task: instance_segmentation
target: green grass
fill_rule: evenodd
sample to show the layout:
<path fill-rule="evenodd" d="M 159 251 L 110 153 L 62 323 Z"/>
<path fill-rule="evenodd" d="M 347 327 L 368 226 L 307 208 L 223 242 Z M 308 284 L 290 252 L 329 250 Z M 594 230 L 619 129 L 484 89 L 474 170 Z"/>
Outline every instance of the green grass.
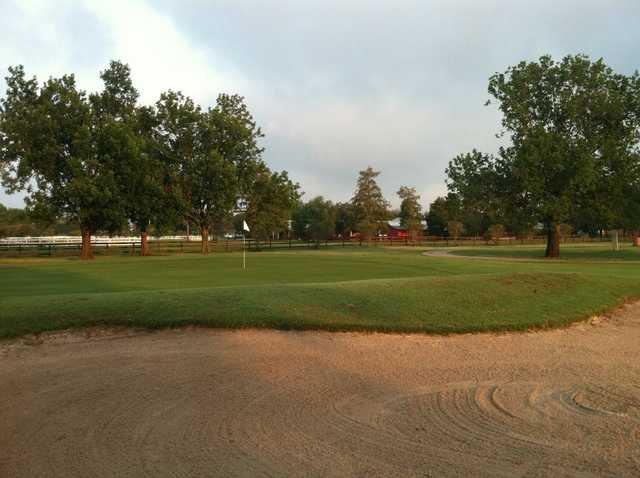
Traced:
<path fill-rule="evenodd" d="M 379 331 L 445 333 L 517 330 L 565 325 L 611 308 L 630 298 L 640 297 L 640 268 L 632 262 L 598 264 L 581 261 L 521 262 L 458 260 L 422 256 L 419 250 L 375 250 L 265 252 L 248 254 L 248 270 L 241 270 L 241 256 L 235 253 L 201 256 L 127 257 L 106 257 L 90 262 L 68 259 L 0 260 L 0 338 L 74 327 L 95 326 L 170 327 L 193 324 L 231 328 L 260 327 L 286 329 L 362 330 Z"/>
<path fill-rule="evenodd" d="M 621 244 L 620 250 L 615 251 L 610 243 L 597 243 L 595 244 L 589 244 L 565 246 L 561 246 L 560 253 L 560 260 L 614 261 L 640 261 L 640 247 L 633 247 L 628 244 Z M 544 258 L 544 247 L 538 246 L 494 246 L 492 247 L 482 247 L 457 250 L 451 252 L 456 255 L 471 256 L 528 258 L 537 259 Z"/>

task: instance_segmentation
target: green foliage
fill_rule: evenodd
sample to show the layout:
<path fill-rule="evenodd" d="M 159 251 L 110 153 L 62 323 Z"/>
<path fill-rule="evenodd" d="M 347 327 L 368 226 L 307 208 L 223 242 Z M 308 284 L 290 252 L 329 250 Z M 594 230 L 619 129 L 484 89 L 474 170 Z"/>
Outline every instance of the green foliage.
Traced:
<path fill-rule="evenodd" d="M 352 232 L 356 230 L 357 224 L 356 210 L 351 202 L 340 203 L 339 202 L 334 205 L 335 217 L 335 234 L 340 237 L 350 237 Z"/>
<path fill-rule="evenodd" d="M 423 216 L 421 207 L 419 203 L 420 197 L 416 192 L 415 188 L 405 186 L 401 186 L 397 194 L 401 200 L 399 216 L 402 227 L 406 228 L 410 235 L 414 237 L 421 234 L 423 230 L 422 221 Z"/>
<path fill-rule="evenodd" d="M 255 178 L 250 188 L 250 193 L 248 197 L 248 206 L 245 216 L 247 222 L 251 229 L 250 236 L 260 239 L 266 239 L 278 236 L 279 234 L 287 231 L 293 210 L 299 199 L 299 185 L 290 180 L 286 171 L 281 173 L 272 172 L 263 165 Z"/>
<path fill-rule="evenodd" d="M 602 60 L 594 61 L 583 55 L 566 57 L 558 63 L 548 56 L 543 56 L 536 62 L 523 62 L 491 77 L 488 90 L 499 102 L 503 116 L 502 125 L 512 144 L 501 150 L 501 167 L 509 185 L 507 198 L 526 206 L 536 218 L 547 226 L 552 242 L 558 224 L 582 215 L 587 209 L 593 212 L 591 220 L 610 227 L 629 222 L 627 203 L 638 196 L 640 181 L 638 146 L 640 126 L 640 78 L 637 74 L 626 76 L 613 72 Z"/>
<path fill-rule="evenodd" d="M 445 197 L 438 197 L 430 204 L 429 211 L 426 215 L 427 224 L 429 234 L 441 236 L 447 234 L 447 225 L 449 221 L 455 221 L 459 222 L 462 217 L 461 205 L 459 199 L 455 194 L 450 193 Z"/>
<path fill-rule="evenodd" d="M 460 211 L 458 219 L 464 222 L 467 234 L 483 234 L 489 225 L 499 220 L 504 220 L 515 211 L 520 215 L 517 220 L 526 221 L 530 219 L 526 214 L 526 208 L 509 208 L 507 203 L 504 199 L 504 190 L 507 185 L 501 170 L 502 163 L 492 156 L 481 153 L 474 149 L 471 153 L 461 154 L 453 159 L 446 170 L 447 178 L 447 186 L 450 193 L 458 199 Z"/>
<path fill-rule="evenodd" d="M 449 191 L 460 199 L 463 219 L 469 232 L 480 232 L 491 223 L 502 222 L 516 233 L 527 234 L 539 223 L 543 223 L 548 234 L 548 256 L 556 257 L 559 253 L 560 223 L 567 223 L 589 232 L 623 225 L 629 228 L 640 227 L 640 156 L 639 151 L 640 129 L 640 78 L 638 74 L 626 76 L 613 72 L 602 60 L 594 61 L 583 55 L 568 56 L 558 63 L 547 55 L 534 62 L 522 62 L 492 76 L 489 82 L 489 92 L 498 102 L 503 115 L 501 136 L 507 136 L 511 142 L 500 150 L 498 157 L 481 154 L 477 151 L 458 156 L 451 161 L 447 170 Z"/>
<path fill-rule="evenodd" d="M 35 235 L 39 232 L 39 228 L 35 225 L 25 209 L 8 208 L 1 204 L 0 205 L 0 237 L 11 237 L 30 236 Z"/>
<path fill-rule="evenodd" d="M 375 235 L 378 231 L 386 228 L 386 220 L 388 215 L 389 204 L 385 199 L 379 186 L 375 179 L 380 175 L 380 171 L 374 171 L 370 166 L 367 169 L 359 172 L 356 188 L 352 201 L 355 211 L 356 221 L 358 230 L 365 238 L 369 238 Z"/>
<path fill-rule="evenodd" d="M 494 242 L 498 242 L 500 238 L 504 237 L 506 231 L 505 227 L 501 224 L 493 224 L 487 229 L 486 233 L 486 237 Z"/>
<path fill-rule="evenodd" d="M 336 210 L 331 201 L 325 200 L 321 195 L 314 198 L 306 203 L 300 203 L 293 216 L 294 231 L 301 238 L 318 242 L 330 238 L 334 235 L 336 223 Z"/>
<path fill-rule="evenodd" d="M 156 105 L 158 124 L 153 135 L 157 144 L 158 152 L 165 169 L 165 187 L 177 211 L 188 221 L 197 225 L 203 238 L 203 253 L 208 252 L 208 233 L 215 224 L 229 217 L 239 197 L 252 195 L 251 186 L 256 185 L 260 190 L 256 194 L 266 193 L 264 182 L 256 181 L 256 175 L 264 167 L 260 157 L 262 150 L 257 143 L 262 134 L 249 112 L 241 96 L 233 95 L 219 95 L 216 106 L 204 112 L 191 99 L 178 92 L 169 91 L 163 94 Z M 275 181 L 285 185 L 287 178 L 280 176 Z M 262 227 L 258 223 L 258 233 L 264 232 Z"/>
<path fill-rule="evenodd" d="M 239 195 L 247 195 L 255 177 L 262 167 L 261 155 L 264 149 L 259 146 L 258 141 L 264 136 L 261 130 L 257 125 L 246 104 L 243 97 L 238 95 L 220 94 L 217 99 L 215 107 L 207 112 L 207 124 L 205 142 L 212 145 L 226 161 L 233 163 L 236 169 L 236 185 Z"/>
<path fill-rule="evenodd" d="M 106 150 L 111 146 L 104 132 L 107 127 L 101 120 L 102 116 L 89 100 L 84 92 L 77 89 L 74 75 L 65 75 L 60 78 L 51 78 L 40 86 L 35 78 L 27 79 L 23 67 L 10 67 L 7 81 L 7 94 L 1 101 L 0 130 L 0 163 L 3 169 L 3 184 L 11 191 L 26 189 L 28 194 L 26 202 L 36 218 L 68 218 L 78 222 L 84 230 L 93 233 L 99 229 L 114 231 L 121 227 L 124 219 L 123 205 L 119 193 L 115 169 L 116 158 Z"/>
<path fill-rule="evenodd" d="M 176 228 L 185 223 L 192 221 L 189 217 L 190 199 L 185 191 L 186 171 L 186 163 L 197 154 L 198 136 L 198 125 L 201 115 L 201 108 L 194 103 L 192 99 L 179 92 L 170 90 L 162 93 L 155 105 L 155 115 L 151 132 L 151 139 L 152 155 L 160 161 L 164 196 L 164 203 L 161 228 Z"/>
<path fill-rule="evenodd" d="M 461 236 L 464 232 L 464 224 L 460 221 L 451 220 L 447 222 L 447 234 L 451 237 L 456 239 Z"/>
<path fill-rule="evenodd" d="M 9 69 L 6 97 L 0 101 L 0 169 L 3 183 L 10 191 L 27 190 L 27 204 L 33 217 L 53 223 L 60 220 L 79 223 L 83 233 L 84 247 L 90 248 L 89 236 L 99 231 L 114 232 L 125 228 L 128 222 L 145 234 L 152 224 L 158 230 L 174 230 L 186 222 L 197 225 L 203 237 L 203 252 L 206 252 L 207 236 L 213 226 L 227 224 L 238 199 L 252 197 L 256 234 L 267 235 L 281 230 L 297 197 L 297 187 L 288 178 L 287 173 L 265 173 L 258 141 L 263 135 L 241 96 L 224 94 L 218 96 L 215 106 L 204 111 L 181 92 L 164 92 L 154 107 L 138 106 L 139 95 L 133 84 L 129 66 L 114 60 L 101 75 L 104 85 L 102 91 L 89 95 L 77 89 L 73 74 L 50 80 L 40 86 L 35 78 L 27 79 L 22 66 Z"/>
<path fill-rule="evenodd" d="M 204 241 L 216 221 L 220 221 L 226 216 L 230 214 L 235 204 L 237 193 L 235 187 L 236 169 L 234 164 L 225 160 L 215 151 L 206 152 L 202 151 L 182 163 L 181 172 L 183 176 L 181 180 L 181 189 L 184 195 L 183 200 L 185 214 L 188 220 L 200 227 L 200 231 Z"/>
<path fill-rule="evenodd" d="M 100 73 L 105 86 L 102 92 L 91 96 L 92 104 L 98 118 L 99 134 L 97 146 L 103 155 L 113 157 L 120 196 L 128 220 L 141 232 L 147 232 L 150 224 L 164 222 L 160 219 L 167 206 L 167 202 L 164 196 L 163 167 L 153 142 L 153 130 L 156 126 L 155 112 L 151 107 L 137 107 L 138 92 L 133 85 L 129 66 L 120 62 L 112 61 L 108 69 Z"/>
<path fill-rule="evenodd" d="M 8 208 L 2 204 L 0 204 L 0 223 L 9 224 L 14 224 L 27 223 L 31 221 L 31 219 L 27 211 L 23 209 L 13 208 Z"/>

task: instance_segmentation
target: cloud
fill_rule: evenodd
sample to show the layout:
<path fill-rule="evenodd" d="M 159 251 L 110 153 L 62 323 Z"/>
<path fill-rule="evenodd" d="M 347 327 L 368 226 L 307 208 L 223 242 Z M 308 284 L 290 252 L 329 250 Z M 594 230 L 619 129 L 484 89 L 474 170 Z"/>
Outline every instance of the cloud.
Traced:
<path fill-rule="evenodd" d="M 145 2 L 132 2 L 125 0 L 112 0 L 108 2 L 100 2 L 85 0 L 84 7 L 101 21 L 109 31 L 111 44 L 110 57 L 119 59 L 131 65 L 134 82 L 140 86 L 141 100 L 146 103 L 154 103 L 162 92 L 168 89 L 181 90 L 198 101 L 205 103 L 212 103 L 220 91 L 239 92 L 250 88 L 244 78 L 239 74 L 234 73 L 230 64 L 220 55 L 210 49 L 206 55 L 203 49 L 188 42 L 184 35 L 179 32 L 169 16 L 160 13 Z"/>
<path fill-rule="evenodd" d="M 144 102 L 153 102 L 162 90 L 179 88 L 207 107 L 221 91 L 242 93 L 265 132 L 265 159 L 274 169 L 287 169 L 310 197 L 320 194 L 334 200 L 346 200 L 351 196 L 358 170 L 370 165 L 382 171 L 380 182 L 387 197 L 396 203 L 395 194 L 400 185 L 416 186 L 426 204 L 444 191 L 444 168 L 454 155 L 475 148 L 493 152 L 500 120 L 495 106 L 483 107 L 489 75 L 519 61 L 550 53 L 557 57 L 582 52 L 605 59 L 614 69 L 628 74 L 638 68 L 637 55 L 640 33 L 636 26 L 640 5 L 636 0 L 497 1 L 393 0 L 385 1 L 345 0 L 242 0 L 74 1 L 70 0 L 1 2 L 5 14 L 0 22 L 5 37 L 0 45 L 0 66 L 21 63 L 40 77 L 72 71 L 77 73 L 81 85 L 89 90 L 99 88 L 98 72 L 114 57 L 129 63 Z"/>

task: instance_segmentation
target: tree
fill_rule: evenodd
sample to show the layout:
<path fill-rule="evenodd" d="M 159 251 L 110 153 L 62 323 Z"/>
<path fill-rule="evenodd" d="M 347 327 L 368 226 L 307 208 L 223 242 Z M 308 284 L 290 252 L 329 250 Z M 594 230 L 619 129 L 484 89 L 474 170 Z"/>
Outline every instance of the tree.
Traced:
<path fill-rule="evenodd" d="M 509 134 L 511 145 L 501 149 L 500 154 L 504 172 L 510 186 L 508 194 L 512 203 L 524 203 L 536 219 L 544 224 L 547 232 L 546 257 L 558 257 L 560 241 L 559 224 L 579 215 L 580 211 L 598 205 L 600 220 L 609 226 L 624 222 L 624 197 L 638 188 L 638 137 L 640 129 L 640 78 L 638 74 L 627 76 L 615 73 L 601 60 L 593 62 L 586 55 L 566 56 L 561 62 L 555 62 L 550 56 L 543 56 L 536 62 L 523 62 L 491 77 L 488 92 L 498 100 L 503 114 L 503 134 Z"/>
<path fill-rule="evenodd" d="M 132 155 L 126 156 L 127 161 L 123 161 L 120 170 L 122 174 L 121 184 L 126 200 L 127 215 L 131 223 L 137 227 L 141 237 L 141 255 L 146 256 L 150 254 L 148 243 L 148 237 L 149 227 L 154 223 L 156 230 L 156 235 L 160 230 L 173 226 L 176 221 L 176 206 L 170 193 L 169 180 L 165 174 L 166 170 L 157 149 L 157 144 L 154 139 L 154 130 L 158 124 L 155 109 L 148 107 L 137 107 L 133 126 L 137 136 L 136 147 Z"/>
<path fill-rule="evenodd" d="M 151 107 L 137 107 L 138 92 L 133 85 L 129 66 L 117 61 L 112 61 L 107 69 L 100 74 L 104 84 L 103 91 L 90 97 L 96 117 L 98 140 L 96 144 L 100 154 L 113 157 L 117 182 L 127 219 L 139 230 L 141 238 L 141 256 L 149 256 L 148 237 L 148 229 L 152 221 L 158 222 L 161 211 L 166 210 L 164 198 L 162 168 L 158 156 L 153 153 L 152 131 L 156 124 L 155 113 Z"/>
<path fill-rule="evenodd" d="M 420 197 L 416 192 L 415 188 L 411 188 L 406 186 L 402 186 L 397 193 L 401 200 L 400 211 L 400 222 L 402 227 L 407 229 L 409 234 L 412 239 L 421 234 L 423 229 L 422 222 L 422 209 L 419 203 Z"/>
<path fill-rule="evenodd" d="M 389 204 L 384 198 L 380 188 L 375 179 L 380 175 L 380 171 L 374 171 L 370 166 L 367 169 L 359 172 L 356 188 L 352 201 L 354 207 L 358 230 L 365 238 L 370 239 L 380 229 L 384 228 L 388 213 Z"/>
<path fill-rule="evenodd" d="M 300 197 L 299 190 L 299 185 L 290 180 L 286 171 L 279 173 L 270 171 L 266 166 L 262 166 L 257 174 L 251 187 L 248 197 L 248 206 L 245 216 L 247 222 L 250 226 L 252 236 L 258 239 L 266 239 L 288 230 L 289 222 L 292 212 Z"/>
<path fill-rule="evenodd" d="M 450 193 L 445 197 L 438 197 L 431 203 L 426 217 L 429 234 L 434 235 L 442 236 L 446 234 L 448 229 L 447 225 L 449 221 L 455 221 L 459 222 L 462 217 L 460 202 L 458 198 L 455 194 Z"/>
<path fill-rule="evenodd" d="M 0 161 L 3 183 L 10 191 L 27 190 L 27 206 L 35 217 L 62 218 L 80 223 L 82 238 L 81 259 L 92 259 L 91 235 L 99 230 L 114 231 L 120 228 L 124 219 L 124 212 L 115 175 L 114 155 L 107 154 L 109 140 L 98 120 L 101 114 L 93 109 L 84 91 L 77 90 L 74 75 L 65 75 L 60 78 L 51 78 L 40 87 L 35 77 L 27 80 L 23 66 L 9 68 L 6 96 L 0 101 Z"/>
<path fill-rule="evenodd" d="M 208 125 L 206 141 L 214 147 L 225 160 L 234 164 L 236 171 L 236 188 L 239 196 L 247 195 L 257 173 L 262 170 L 263 166 L 261 155 L 264 150 L 258 143 L 263 136 L 262 130 L 258 127 L 242 96 L 238 95 L 220 94 L 217 98 L 215 107 L 209 110 L 207 116 Z"/>
<path fill-rule="evenodd" d="M 337 203 L 334 205 L 335 215 L 335 234 L 340 237 L 350 237 L 352 232 L 356 229 L 357 225 L 356 213 L 353 204 L 349 202 Z"/>
<path fill-rule="evenodd" d="M 328 239 L 334 234 L 335 226 L 336 211 L 331 201 L 325 200 L 322 196 L 318 196 L 304 204 L 301 204 L 294 214 L 294 220 L 295 228 L 300 236 L 308 240 L 312 240 L 316 242 L 316 247 L 319 246 L 320 241 Z"/>
<path fill-rule="evenodd" d="M 183 194 L 184 216 L 192 223 L 198 226 L 201 236 L 201 254 L 209 254 L 209 233 L 216 222 L 220 221 L 231 212 L 236 202 L 237 193 L 236 186 L 236 169 L 233 163 L 225 160 L 216 150 L 205 148 L 198 148 L 193 156 L 182 161 L 182 170 L 183 175 L 181 189 Z"/>
<path fill-rule="evenodd" d="M 187 169 L 185 165 L 195 155 L 198 144 L 198 130 L 201 117 L 201 108 L 188 97 L 179 92 L 170 90 L 161 94 L 155 105 L 155 112 L 154 125 L 151 131 L 151 152 L 160 164 L 160 172 L 163 177 L 163 209 L 160 227 L 169 227 L 175 230 L 181 229 L 184 224 L 186 235 L 190 236 L 190 198 L 185 194 L 189 193 L 184 189 Z"/>
<path fill-rule="evenodd" d="M 467 233 L 474 234 L 482 234 L 488 226 L 504 216 L 504 204 L 501 198 L 502 177 L 499 173 L 499 164 L 493 156 L 486 155 L 474 149 L 471 153 L 461 154 L 453 159 L 446 170 L 447 178 L 447 185 L 449 192 L 459 199 L 461 211 L 460 220 L 464 222 Z"/>
<path fill-rule="evenodd" d="M 461 221 L 451 220 L 447 222 L 447 232 L 449 236 L 455 238 L 453 239 L 458 239 L 459 236 L 463 234 L 464 230 L 464 225 Z"/>
<path fill-rule="evenodd" d="M 33 221 L 25 209 L 9 208 L 0 203 L 0 237 L 11 237 L 30 236 L 38 233 L 39 229 Z"/>
<path fill-rule="evenodd" d="M 487 229 L 486 236 L 489 239 L 493 241 L 497 244 L 501 238 L 505 235 L 505 227 L 501 224 L 493 224 Z"/>
<path fill-rule="evenodd" d="M 159 146 L 158 151 L 165 168 L 166 188 L 176 208 L 187 221 L 198 226 L 202 239 L 201 253 L 207 254 L 209 250 L 209 232 L 215 223 L 221 221 L 231 213 L 239 198 L 248 195 L 255 176 L 262 166 L 261 156 L 262 150 L 257 143 L 262 134 L 245 105 L 242 97 L 235 95 L 219 95 L 216 106 L 204 112 L 189 98 L 178 92 L 169 91 L 163 94 L 156 106 L 158 111 L 158 124 L 154 136 Z"/>

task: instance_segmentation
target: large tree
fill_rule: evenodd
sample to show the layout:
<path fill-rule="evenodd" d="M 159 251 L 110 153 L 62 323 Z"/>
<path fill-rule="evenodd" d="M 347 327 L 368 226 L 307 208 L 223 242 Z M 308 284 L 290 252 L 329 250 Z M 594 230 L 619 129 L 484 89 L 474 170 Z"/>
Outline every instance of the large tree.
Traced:
<path fill-rule="evenodd" d="M 151 152 L 160 164 L 163 188 L 163 212 L 161 217 L 164 228 L 168 225 L 174 230 L 180 229 L 180 225 L 185 224 L 187 236 L 190 236 L 189 197 L 185 195 L 184 184 L 186 177 L 187 163 L 196 153 L 198 146 L 198 135 L 199 123 L 202 113 L 200 107 L 194 103 L 192 99 L 179 92 L 170 90 L 162 93 L 155 105 L 155 114 L 151 135 Z"/>
<path fill-rule="evenodd" d="M 452 221 L 461 222 L 463 216 L 459 199 L 453 192 L 444 197 L 438 197 L 429 205 L 429 210 L 425 216 L 427 222 L 428 232 L 431 235 L 443 236 L 448 233 L 448 223 Z"/>
<path fill-rule="evenodd" d="M 468 234 L 482 234 L 489 225 L 496 222 L 496 218 L 501 212 L 501 203 L 498 198 L 498 189 L 500 185 L 499 176 L 496 170 L 496 162 L 494 158 L 474 150 L 470 153 L 460 154 L 453 159 L 446 170 L 448 191 L 459 199 L 461 211 L 460 219 L 464 224 Z"/>
<path fill-rule="evenodd" d="M 159 153 L 163 159 L 168 179 L 167 184 L 177 208 L 187 221 L 198 226 L 202 239 L 202 253 L 207 254 L 209 250 L 209 233 L 215 223 L 220 222 L 231 213 L 239 198 L 248 196 L 255 177 L 262 165 L 261 154 L 263 149 L 257 144 L 262 135 L 241 96 L 221 94 L 214 107 L 204 111 L 189 98 L 178 92 L 169 92 L 162 95 L 157 105 L 158 115 L 158 126 L 155 133 Z"/>
<path fill-rule="evenodd" d="M 402 227 L 406 228 L 409 234 L 412 239 L 421 234 L 423 230 L 422 221 L 423 217 L 422 208 L 419 203 L 420 197 L 414 188 L 405 186 L 401 186 L 397 193 L 401 201 L 400 208 L 400 222 Z"/>
<path fill-rule="evenodd" d="M 623 205 L 628 190 L 636 191 L 638 183 L 638 146 L 640 126 L 640 78 L 637 73 L 631 76 L 614 73 L 602 60 L 594 61 L 583 55 L 565 57 L 560 63 L 545 55 L 535 62 L 522 62 L 490 77 L 489 93 L 497 99 L 503 116 L 502 125 L 511 142 L 500 154 L 510 186 L 510 198 L 524 203 L 548 231 L 546 257 L 559 257 L 560 224 L 577 215 L 579 211 L 598 205 L 601 210 L 599 215 L 609 228 L 624 222 L 625 211 Z"/>
<path fill-rule="evenodd" d="M 0 237 L 15 236 L 29 236 L 37 234 L 39 228 L 36 225 L 25 209 L 9 208 L 0 203 Z"/>
<path fill-rule="evenodd" d="M 248 207 L 245 216 L 247 222 L 250 226 L 252 237 L 259 239 L 267 239 L 288 230 L 292 212 L 300 198 L 299 185 L 290 180 L 286 171 L 280 172 L 272 172 L 265 166 L 261 166 L 249 190 L 247 198 Z"/>
<path fill-rule="evenodd" d="M 381 173 L 369 167 L 367 169 L 360 171 L 352 201 L 356 215 L 357 227 L 362 236 L 368 239 L 375 235 L 378 230 L 385 228 L 385 224 L 388 215 L 389 203 L 385 200 L 380 187 L 377 183 L 376 179 Z"/>
<path fill-rule="evenodd" d="M 145 256 L 150 254 L 148 243 L 149 229 L 151 225 L 155 226 L 156 233 L 164 228 L 175 225 L 177 213 L 170 189 L 170 182 L 166 174 L 166 166 L 162 161 L 162 157 L 158 153 L 158 145 L 154 139 L 154 130 L 158 124 L 156 112 L 152 107 L 138 107 L 136 111 L 134 127 L 137 136 L 136 147 L 136 154 L 127 157 L 128 161 L 124 161 L 120 169 L 123 174 L 121 182 L 126 200 L 126 209 L 130 222 L 136 226 L 141 236 L 141 255 Z"/>
<path fill-rule="evenodd" d="M 84 91 L 78 89 L 73 75 L 51 78 L 40 86 L 35 77 L 28 79 L 22 66 L 9 68 L 6 96 L 0 101 L 0 159 L 3 183 L 10 191 L 26 190 L 28 207 L 36 217 L 56 217 L 78 222 L 82 236 L 81 258 L 92 259 L 91 236 L 99 230 L 114 231 L 122 227 L 124 212 L 115 171 L 115 155 L 109 154 L 110 138 L 100 120 L 101 112 L 95 110 Z"/>
<path fill-rule="evenodd" d="M 329 200 L 325 200 L 322 196 L 318 196 L 305 203 L 300 205 L 294 214 L 294 221 L 295 229 L 299 236 L 305 239 L 316 241 L 316 247 L 319 247 L 320 241 L 328 239 L 333 236 L 335 230 L 336 212 L 334 205 Z"/>
<path fill-rule="evenodd" d="M 350 237 L 352 232 L 357 229 L 357 221 L 355 208 L 351 202 L 346 202 L 342 203 L 337 203 L 334 205 L 335 213 L 335 234 L 341 237 Z"/>
<path fill-rule="evenodd" d="M 156 125 L 155 112 L 151 107 L 137 107 L 138 92 L 133 85 L 129 66 L 117 61 L 112 61 L 107 69 L 100 74 L 105 86 L 103 91 L 90 96 L 96 118 L 96 133 L 98 140 L 96 144 L 99 154 L 112 157 L 121 198 L 127 218 L 132 225 L 136 226 L 141 235 L 141 255 L 145 256 L 149 254 L 148 239 L 148 229 L 152 221 L 157 222 L 162 211 L 166 211 L 164 197 L 162 168 L 152 140 L 152 131 Z"/>

